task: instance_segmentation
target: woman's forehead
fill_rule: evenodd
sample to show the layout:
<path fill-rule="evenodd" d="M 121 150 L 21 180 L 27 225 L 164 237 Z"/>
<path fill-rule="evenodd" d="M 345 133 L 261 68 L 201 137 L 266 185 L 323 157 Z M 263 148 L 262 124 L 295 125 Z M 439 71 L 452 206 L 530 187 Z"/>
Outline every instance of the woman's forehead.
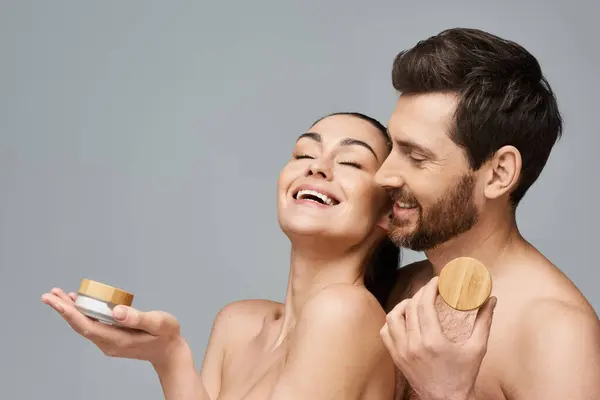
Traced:
<path fill-rule="evenodd" d="M 382 132 L 371 123 L 357 117 L 349 115 L 333 115 L 320 120 L 309 129 L 307 133 L 314 133 L 318 134 L 323 142 L 341 142 L 347 139 L 352 139 L 364 142 L 374 149 L 378 156 L 384 156 L 387 152 L 387 147 L 384 132 Z"/>

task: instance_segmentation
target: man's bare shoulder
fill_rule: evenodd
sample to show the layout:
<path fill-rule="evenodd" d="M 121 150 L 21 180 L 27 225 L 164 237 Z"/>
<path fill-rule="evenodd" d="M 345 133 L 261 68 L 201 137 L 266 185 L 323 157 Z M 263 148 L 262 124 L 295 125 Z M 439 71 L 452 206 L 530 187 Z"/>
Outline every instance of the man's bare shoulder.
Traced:
<path fill-rule="evenodd" d="M 537 268 L 533 270 L 521 279 L 522 290 L 516 291 L 522 293 L 514 297 L 521 299 L 515 311 L 520 310 L 515 315 L 515 332 L 521 335 L 520 339 L 528 340 L 528 335 L 538 337 L 540 331 L 545 336 L 563 331 L 584 332 L 580 329 L 586 329 L 598 335 L 600 327 L 598 317 L 592 306 L 571 280 L 555 265 L 545 259 L 538 262 Z M 533 287 L 529 290 L 524 290 L 527 286 Z"/>
<path fill-rule="evenodd" d="M 600 324 L 598 318 L 592 308 L 578 301 L 564 301 L 551 297 L 530 299 L 518 313 L 518 317 L 510 324 L 514 327 L 512 345 L 518 361 L 514 363 L 508 387 L 519 398 L 593 398 L 600 398 L 600 380 Z"/>
<path fill-rule="evenodd" d="M 431 263 L 427 259 L 415 262 L 399 268 L 397 276 L 396 283 L 391 292 L 386 305 L 386 311 L 389 312 L 397 304 L 403 300 L 411 297 L 433 277 L 433 271 Z"/>
<path fill-rule="evenodd" d="M 555 265 L 538 253 L 522 263 L 527 266 L 517 266 L 522 272 L 511 275 L 501 284 L 506 287 L 502 290 L 507 292 L 513 288 L 515 293 L 511 296 L 518 304 L 518 308 L 524 312 L 526 316 L 521 315 L 522 322 L 531 321 L 530 309 L 538 310 L 537 316 L 543 318 L 553 318 L 555 312 L 557 317 L 564 311 L 568 310 L 569 314 L 598 319 L 593 307 L 572 281 Z"/>
<path fill-rule="evenodd" d="M 505 276 L 498 276 L 497 289 L 498 305 L 494 316 L 498 340 L 494 344 L 498 365 L 504 365 L 502 387 L 515 398 L 594 398 L 600 394 L 598 377 L 600 373 L 600 323 L 593 308 L 584 296 L 560 269 L 537 253 L 515 265 L 510 265 Z"/>

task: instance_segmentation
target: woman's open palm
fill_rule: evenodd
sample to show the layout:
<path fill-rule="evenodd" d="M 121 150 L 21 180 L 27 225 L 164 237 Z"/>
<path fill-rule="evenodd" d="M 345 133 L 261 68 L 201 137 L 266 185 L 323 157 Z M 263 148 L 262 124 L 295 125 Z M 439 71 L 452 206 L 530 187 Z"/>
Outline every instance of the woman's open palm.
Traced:
<path fill-rule="evenodd" d="M 75 332 L 94 343 L 105 355 L 112 357 L 146 360 L 156 366 L 165 362 L 172 350 L 182 342 L 179 324 L 175 317 L 165 312 L 159 311 L 142 312 L 130 307 L 118 306 L 113 309 L 113 318 L 119 323 L 120 327 L 108 325 L 94 320 L 80 313 L 75 307 L 76 293 L 67 294 L 61 289 L 55 288 L 50 292 L 44 294 L 41 299 L 46 304 L 56 310 Z"/>

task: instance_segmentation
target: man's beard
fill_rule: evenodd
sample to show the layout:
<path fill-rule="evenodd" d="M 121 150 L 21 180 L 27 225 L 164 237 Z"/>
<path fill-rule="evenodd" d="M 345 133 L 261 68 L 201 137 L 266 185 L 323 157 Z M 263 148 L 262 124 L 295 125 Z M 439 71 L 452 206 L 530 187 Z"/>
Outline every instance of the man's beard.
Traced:
<path fill-rule="evenodd" d="M 390 222 L 389 238 L 397 245 L 416 251 L 422 251 L 431 249 L 471 229 L 476 223 L 478 219 L 478 212 L 472 198 L 475 181 L 471 174 L 464 174 L 455 186 L 451 187 L 441 198 L 438 202 L 424 211 L 414 196 L 401 190 L 396 190 L 389 192 L 393 200 L 417 205 L 419 214 L 415 229 L 410 232 L 406 231 L 414 222 L 393 216 Z"/>

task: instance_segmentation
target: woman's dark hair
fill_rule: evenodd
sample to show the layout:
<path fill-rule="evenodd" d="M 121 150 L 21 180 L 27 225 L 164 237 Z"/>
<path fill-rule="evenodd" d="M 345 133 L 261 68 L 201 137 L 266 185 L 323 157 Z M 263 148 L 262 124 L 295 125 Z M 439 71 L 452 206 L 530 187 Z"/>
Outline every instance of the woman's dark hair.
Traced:
<path fill-rule="evenodd" d="M 395 284 L 398 270 L 401 260 L 401 250 L 391 240 L 386 237 L 381 241 L 373 252 L 370 259 L 365 268 L 364 275 L 365 286 L 374 296 L 384 308 L 391 292 Z M 377 120 L 364 114 L 356 112 L 336 112 L 325 116 L 314 122 L 313 125 L 322 120 L 328 117 L 338 115 L 346 115 L 355 117 L 368 122 L 380 131 L 385 140 L 388 151 L 391 151 L 392 143 L 390 138 L 387 132 L 387 128 Z"/>
<path fill-rule="evenodd" d="M 401 263 L 401 252 L 399 247 L 393 243 L 390 239 L 386 237 L 381 242 L 374 251 L 369 262 L 366 266 L 364 278 L 365 286 L 376 298 L 385 310 L 386 304 L 396 282 L 398 270 Z"/>

